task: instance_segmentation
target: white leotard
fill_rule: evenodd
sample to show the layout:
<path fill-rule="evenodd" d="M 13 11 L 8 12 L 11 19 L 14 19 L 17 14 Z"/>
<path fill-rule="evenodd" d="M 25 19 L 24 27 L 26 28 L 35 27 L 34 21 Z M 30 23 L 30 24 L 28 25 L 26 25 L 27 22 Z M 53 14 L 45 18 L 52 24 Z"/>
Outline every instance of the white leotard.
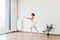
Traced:
<path fill-rule="evenodd" d="M 35 19 L 31 20 L 30 21 L 31 28 L 32 27 L 36 26 L 35 25 Z"/>

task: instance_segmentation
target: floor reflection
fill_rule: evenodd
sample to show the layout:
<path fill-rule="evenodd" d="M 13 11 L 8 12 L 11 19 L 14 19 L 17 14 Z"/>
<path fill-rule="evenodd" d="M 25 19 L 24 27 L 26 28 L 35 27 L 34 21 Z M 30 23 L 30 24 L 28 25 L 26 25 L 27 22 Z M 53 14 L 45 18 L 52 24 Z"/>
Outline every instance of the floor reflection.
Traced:
<path fill-rule="evenodd" d="M 33 33 L 21 32 L 11 32 L 13 33 L 3 34 L 5 35 L 0 35 L 0 40 L 60 40 L 60 36 L 58 35 L 50 35 L 49 37 L 46 35 L 45 34 Z"/>
<path fill-rule="evenodd" d="M 6 35 L 0 35 L 0 40 L 7 40 Z"/>

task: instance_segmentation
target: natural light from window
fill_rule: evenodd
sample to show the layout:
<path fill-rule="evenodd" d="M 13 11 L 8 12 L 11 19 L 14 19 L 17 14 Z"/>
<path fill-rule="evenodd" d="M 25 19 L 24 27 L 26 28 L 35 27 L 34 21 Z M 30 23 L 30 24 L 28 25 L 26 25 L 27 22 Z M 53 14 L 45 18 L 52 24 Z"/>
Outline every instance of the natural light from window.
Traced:
<path fill-rule="evenodd" d="M 4 31 L 5 25 L 5 0 L 0 0 L 0 32 L 3 31 Z"/>
<path fill-rule="evenodd" d="M 5 24 L 5 0 L 0 0 L 0 33 L 4 32 L 6 28 L 4 27 L 6 27 Z M 0 34 L 0 40 L 6 40 L 6 35 L 2 35 L 2 37 Z"/>

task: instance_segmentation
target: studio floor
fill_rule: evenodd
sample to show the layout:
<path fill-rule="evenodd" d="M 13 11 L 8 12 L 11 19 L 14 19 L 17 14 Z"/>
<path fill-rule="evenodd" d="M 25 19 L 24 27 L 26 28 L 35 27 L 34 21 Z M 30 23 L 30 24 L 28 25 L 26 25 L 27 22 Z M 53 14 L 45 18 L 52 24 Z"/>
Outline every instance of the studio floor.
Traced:
<path fill-rule="evenodd" d="M 51 35 L 48 37 L 47 35 L 43 34 L 33 33 L 21 32 L 13 32 L 15 33 L 11 33 L 0 35 L 0 40 L 60 40 L 60 36 L 58 35 Z"/>

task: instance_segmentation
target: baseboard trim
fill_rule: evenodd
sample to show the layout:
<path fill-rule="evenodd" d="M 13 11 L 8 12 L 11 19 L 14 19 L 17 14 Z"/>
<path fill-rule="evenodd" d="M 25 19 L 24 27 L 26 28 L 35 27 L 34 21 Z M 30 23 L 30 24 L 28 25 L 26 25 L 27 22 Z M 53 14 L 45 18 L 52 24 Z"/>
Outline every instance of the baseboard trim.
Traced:
<path fill-rule="evenodd" d="M 4 35 L 12 33 L 20 32 L 25 33 L 32 33 L 30 32 L 21 31 L 17 30 L 18 31 L 12 31 L 0 34 L 0 35 Z M 46 33 L 42 33 L 32 32 L 33 34 L 37 34 L 48 35 Z M 49 34 L 55 36 L 60 36 L 60 34 Z"/>

